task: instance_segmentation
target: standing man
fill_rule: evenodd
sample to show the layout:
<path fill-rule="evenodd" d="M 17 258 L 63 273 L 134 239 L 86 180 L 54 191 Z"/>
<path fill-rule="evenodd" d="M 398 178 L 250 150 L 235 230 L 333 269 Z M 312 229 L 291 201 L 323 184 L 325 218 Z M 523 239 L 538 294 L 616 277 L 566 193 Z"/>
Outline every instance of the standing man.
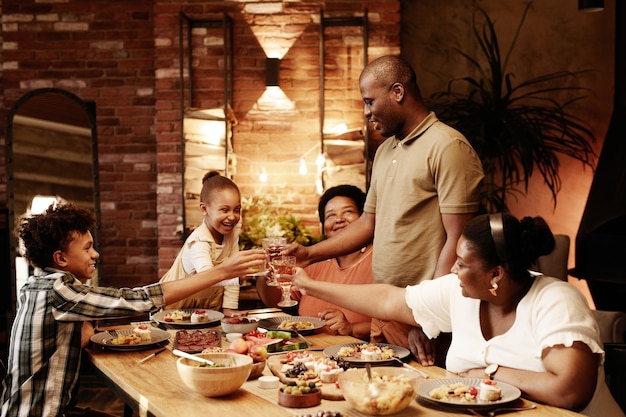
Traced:
<path fill-rule="evenodd" d="M 421 96 L 414 71 L 406 61 L 397 56 L 383 56 L 369 63 L 360 76 L 359 85 L 364 104 L 364 114 L 374 128 L 387 138 L 378 149 L 373 163 L 372 178 L 363 214 L 340 234 L 310 247 L 293 245 L 287 251 L 295 254 L 303 265 L 355 251 L 374 240 L 373 273 L 375 281 L 403 287 L 449 273 L 456 259 L 456 244 L 465 224 L 478 212 L 480 201 L 480 185 L 484 175 L 479 157 L 462 134 L 437 119 L 436 115 L 428 110 Z M 420 329 L 399 323 L 373 319 L 371 339 L 374 343 L 384 341 L 409 348 L 423 365 L 432 365 L 434 361 L 434 348 Z"/>

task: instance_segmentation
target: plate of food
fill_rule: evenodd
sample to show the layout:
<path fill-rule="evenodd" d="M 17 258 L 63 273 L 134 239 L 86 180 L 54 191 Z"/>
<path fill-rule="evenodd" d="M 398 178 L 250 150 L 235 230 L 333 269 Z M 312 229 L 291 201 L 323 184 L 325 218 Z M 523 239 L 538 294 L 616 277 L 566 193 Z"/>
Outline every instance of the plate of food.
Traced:
<path fill-rule="evenodd" d="M 418 397 L 428 403 L 428 402 L 446 406 L 468 409 L 488 408 L 498 406 L 512 402 L 520 398 L 521 392 L 517 387 L 498 381 L 494 381 L 477 378 L 447 378 L 439 379 L 427 380 L 421 383 L 418 388 Z"/>
<path fill-rule="evenodd" d="M 174 342 L 174 348 L 187 353 L 199 353 L 208 348 L 221 348 L 221 332 L 213 329 L 182 329 L 176 331 L 176 334 Z"/>
<path fill-rule="evenodd" d="M 218 322 L 225 316 L 221 312 L 213 310 L 198 308 L 194 308 L 190 309 L 164 310 L 156 313 L 152 316 L 152 320 L 167 327 L 174 328 L 199 328 L 206 327 L 213 323 Z"/>
<path fill-rule="evenodd" d="M 343 400 L 344 398 L 340 388 L 337 383 L 338 377 L 344 370 L 339 363 L 323 356 L 319 352 L 299 351 L 292 351 L 273 356 L 269 356 L 267 360 L 267 365 L 271 372 L 278 377 L 281 383 L 287 385 L 293 385 L 301 381 L 312 383 L 322 391 L 322 398 L 328 400 Z"/>
<path fill-rule="evenodd" d="M 264 331 L 254 330 L 243 335 L 243 338 L 251 350 L 254 345 L 266 346 L 267 355 L 271 355 L 282 354 L 286 352 L 302 351 L 308 348 L 308 343 L 300 338 L 292 338 L 291 332 L 274 330 Z"/>
<path fill-rule="evenodd" d="M 275 317 L 264 319 L 259 322 L 259 327 L 265 328 L 271 330 L 291 331 L 296 330 L 302 334 L 306 334 L 311 333 L 318 329 L 322 328 L 325 324 L 325 321 L 314 317 L 300 316 L 282 316 L 278 317 Z"/>
<path fill-rule="evenodd" d="M 165 342 L 170 338 L 170 333 L 166 331 L 147 325 L 141 325 L 131 329 L 115 330 L 96 333 L 91 338 L 92 342 L 107 349 L 124 351 L 135 350 L 141 350 L 150 348 Z"/>
<path fill-rule="evenodd" d="M 397 359 L 402 360 L 406 358 L 410 355 L 410 351 L 404 347 L 382 343 L 350 343 L 348 344 L 335 345 L 325 348 L 323 352 L 326 356 L 347 362 L 354 366 L 364 366 L 368 363 L 375 366 L 391 365 L 397 362 Z"/>

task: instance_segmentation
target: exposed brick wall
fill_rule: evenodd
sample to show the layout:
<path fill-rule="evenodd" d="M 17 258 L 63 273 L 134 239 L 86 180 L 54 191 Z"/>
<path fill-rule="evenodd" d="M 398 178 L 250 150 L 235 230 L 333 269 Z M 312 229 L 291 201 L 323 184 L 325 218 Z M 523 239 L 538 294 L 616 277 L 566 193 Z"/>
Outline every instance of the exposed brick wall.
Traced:
<path fill-rule="evenodd" d="M 103 283 L 113 285 L 134 285 L 133 279 L 148 281 L 156 276 L 157 251 L 155 138 L 154 133 L 154 37 L 152 0 L 138 0 L 131 2 L 98 0 L 86 2 L 77 0 L 51 2 L 15 0 L 3 0 L 3 38 L 4 42 L 2 91 L 4 95 L 4 116 L 16 100 L 29 91 L 37 88 L 54 87 L 68 90 L 84 100 L 95 102 L 97 116 L 102 230 L 101 251 Z"/>
<path fill-rule="evenodd" d="M 234 97 L 233 106 L 238 122 L 233 131 L 234 150 L 238 161 L 234 177 L 245 197 L 257 194 L 268 195 L 287 210 L 302 218 L 315 230 L 318 226 L 316 208 L 318 196 L 315 189 L 315 150 L 306 156 L 310 175 L 298 175 L 298 162 L 301 156 L 320 143 L 319 111 L 319 15 L 322 7 L 327 15 L 337 12 L 343 15 L 359 14 L 368 7 L 370 27 L 370 58 L 387 53 L 399 53 L 399 6 L 398 1 L 254 2 L 189 1 L 178 8 L 158 1 L 155 10 L 155 23 L 157 83 L 156 95 L 158 112 L 156 116 L 158 188 L 159 270 L 162 274 L 170 265 L 180 245 L 178 235 L 181 212 L 180 197 L 180 165 L 177 161 L 180 150 L 180 112 L 179 101 L 178 44 L 178 12 L 182 11 L 191 18 L 216 17 L 225 10 L 234 22 Z M 330 39 L 330 50 L 326 62 L 331 69 L 327 74 L 326 118 L 342 119 L 347 113 L 359 123 L 362 118 L 362 108 L 356 78 L 363 65 L 362 58 L 354 57 L 352 80 L 342 79 L 347 74 L 331 71 L 336 60 L 344 64 L 350 59 L 339 54 L 338 41 L 357 42 L 349 31 Z M 265 61 L 267 50 L 277 45 L 287 51 L 280 61 L 280 87 L 284 95 L 281 100 L 265 98 Z M 222 98 L 215 99 L 210 82 L 212 75 L 206 72 L 205 78 L 198 77 L 195 89 L 208 88 L 193 101 L 209 107 L 224 105 Z M 207 54 L 218 54 L 201 59 L 221 65 L 221 48 L 207 48 Z M 261 184 L 258 178 L 261 167 L 269 174 L 267 183 Z M 219 35 L 219 31 L 210 30 L 206 35 L 210 40 Z M 335 42 L 334 55 L 331 42 Z"/>
<path fill-rule="evenodd" d="M 101 0 L 2 0 L 3 42 L 0 116 L 4 120 L 11 106 L 28 91 L 45 86 L 65 89 L 96 105 L 102 221 L 102 284 L 121 286 L 152 282 L 170 266 L 181 244 L 179 234 L 181 215 L 180 108 L 178 14 L 182 11 L 190 17 L 201 18 L 227 12 L 234 22 L 234 110 L 239 121 L 233 136 L 235 152 L 239 156 L 235 178 L 245 196 L 260 193 L 271 196 L 316 228 L 315 173 L 304 176 L 297 174 L 298 160 L 305 152 L 319 144 L 319 12 L 349 14 L 369 10 L 370 34 L 369 57 L 399 52 L 399 5 L 397 0 L 363 1 L 207 1 L 147 0 L 123 1 Z M 356 81 L 342 82 L 343 73 L 331 70 L 336 62 L 349 63 L 352 78 L 357 77 L 362 62 L 343 57 L 336 46 L 327 59 L 327 119 L 360 118 L 361 106 Z M 281 62 L 280 86 L 286 98 L 278 102 L 262 98 L 265 88 L 265 51 L 262 44 L 282 45 L 286 53 Z M 220 81 L 207 75 L 198 86 L 207 90 L 199 98 L 200 106 L 221 106 Z M 4 157 L 0 163 L 0 206 L 6 201 L 6 170 Z M 207 48 L 206 65 L 223 65 L 215 48 Z M 330 42 L 357 42 L 358 34 L 343 33 L 332 38 Z M 267 184 L 258 183 L 258 172 L 262 165 L 270 175 Z M 315 151 L 306 156 L 310 172 L 314 172 Z M 0 130 L 0 140 L 4 145 L 4 132 Z M 280 104 L 293 106 L 286 110 Z"/>

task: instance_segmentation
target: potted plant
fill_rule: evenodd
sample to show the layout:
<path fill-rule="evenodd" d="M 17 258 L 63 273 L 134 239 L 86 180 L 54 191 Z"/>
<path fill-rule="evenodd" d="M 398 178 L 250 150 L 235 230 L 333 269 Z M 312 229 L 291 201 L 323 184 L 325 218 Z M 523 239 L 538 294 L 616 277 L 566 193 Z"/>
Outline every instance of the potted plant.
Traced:
<path fill-rule="evenodd" d="M 262 246 L 262 239 L 266 237 L 286 237 L 288 242 L 297 242 L 305 246 L 311 245 L 315 243 L 319 240 L 298 218 L 281 210 L 282 202 L 270 199 L 271 198 L 256 195 L 249 198 L 242 198 L 242 218 L 243 224 L 239 239 L 240 249 L 247 249 Z"/>
<path fill-rule="evenodd" d="M 562 71 L 550 73 L 514 84 L 514 74 L 507 71 L 507 64 L 516 43 L 531 3 L 525 9 L 512 42 L 504 58 L 501 54 L 494 23 L 483 9 L 479 8 L 473 19 L 473 31 L 483 58 L 475 58 L 464 52 L 458 51 L 477 71 L 478 77 L 469 76 L 451 81 L 446 91 L 437 93 L 430 97 L 428 105 L 444 121 L 455 127 L 465 135 L 478 153 L 483 163 L 485 178 L 481 197 L 482 209 L 487 212 L 507 210 L 507 199 L 522 182 L 527 192 L 530 178 L 536 170 L 541 174 L 553 197 L 554 205 L 561 186 L 559 153 L 580 161 L 593 169 L 595 154 L 591 144 L 595 139 L 590 127 L 580 118 L 569 112 L 569 106 L 584 98 L 584 89 L 577 84 L 578 77 L 583 71 L 576 72 Z M 476 14 L 483 15 L 485 22 L 480 30 L 477 24 Z M 557 97 L 566 97 L 561 103 Z"/>

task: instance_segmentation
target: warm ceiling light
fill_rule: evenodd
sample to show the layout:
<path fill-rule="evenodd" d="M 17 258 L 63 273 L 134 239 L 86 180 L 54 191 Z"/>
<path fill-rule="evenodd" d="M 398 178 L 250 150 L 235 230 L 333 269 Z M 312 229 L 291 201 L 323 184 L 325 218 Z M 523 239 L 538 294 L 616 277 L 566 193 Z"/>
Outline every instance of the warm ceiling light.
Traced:
<path fill-rule="evenodd" d="M 598 12 L 604 10 L 604 0 L 579 0 L 578 3 L 578 7 L 579 11 L 586 12 Z"/>

